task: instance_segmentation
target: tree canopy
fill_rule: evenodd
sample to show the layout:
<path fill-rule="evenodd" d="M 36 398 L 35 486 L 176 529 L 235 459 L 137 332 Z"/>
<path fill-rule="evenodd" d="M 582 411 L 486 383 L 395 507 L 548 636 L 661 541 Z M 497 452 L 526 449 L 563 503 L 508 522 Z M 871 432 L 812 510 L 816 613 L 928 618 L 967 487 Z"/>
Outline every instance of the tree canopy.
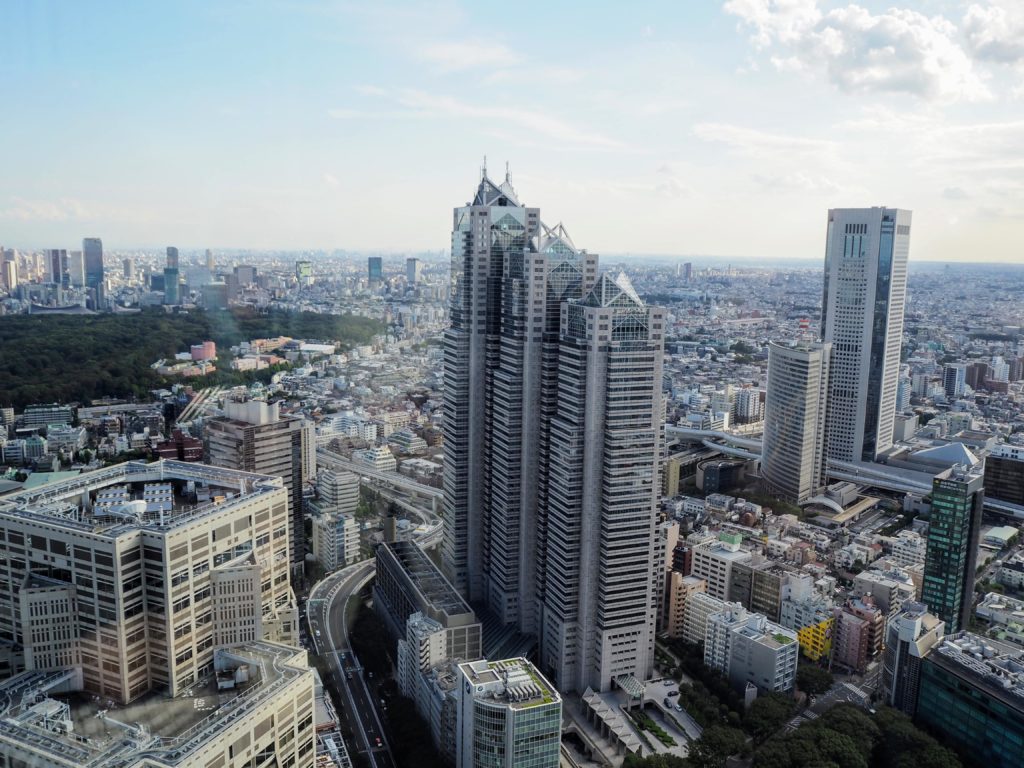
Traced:
<path fill-rule="evenodd" d="M 136 314 L 60 315 L 9 315 L 0 317 L 0 404 L 21 408 L 28 404 L 46 402 L 85 402 L 106 396 L 117 397 L 146 396 L 149 390 L 166 386 L 172 381 L 158 376 L 149 366 L 160 358 L 168 359 L 197 343 L 212 339 L 222 350 L 248 339 L 283 336 L 335 341 L 347 346 L 368 342 L 384 328 L 377 320 L 351 315 L 340 316 L 312 313 L 260 312 L 248 306 L 222 311 L 167 312 L 162 308 L 150 308 Z M 241 374 L 222 370 L 203 380 L 203 384 L 242 383 L 272 372 L 268 371 Z"/>

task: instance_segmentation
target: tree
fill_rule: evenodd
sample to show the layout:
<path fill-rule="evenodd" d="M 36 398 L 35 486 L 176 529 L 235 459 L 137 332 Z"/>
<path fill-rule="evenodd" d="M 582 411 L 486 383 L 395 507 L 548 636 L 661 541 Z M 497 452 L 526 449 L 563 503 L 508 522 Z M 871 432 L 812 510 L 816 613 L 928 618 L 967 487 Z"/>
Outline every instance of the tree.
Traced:
<path fill-rule="evenodd" d="M 759 696 L 750 706 L 743 721 L 744 729 L 758 742 L 765 740 L 779 730 L 792 715 L 795 705 L 792 699 L 782 694 L 776 693 L 771 693 L 766 695 Z"/>
<path fill-rule="evenodd" d="M 832 673 L 814 664 L 809 664 L 798 665 L 796 677 L 796 685 L 799 690 L 810 695 L 818 695 L 826 693 L 833 686 L 834 680 Z"/>
<path fill-rule="evenodd" d="M 640 757 L 634 754 L 628 754 L 623 762 L 622 768 L 688 768 L 689 764 L 687 760 L 671 754 L 658 754 L 645 757 Z"/>
<path fill-rule="evenodd" d="M 690 745 L 689 760 L 694 768 L 719 768 L 729 756 L 743 752 L 746 748 L 746 736 L 741 730 L 724 726 L 714 725 L 704 730 L 701 737 Z"/>

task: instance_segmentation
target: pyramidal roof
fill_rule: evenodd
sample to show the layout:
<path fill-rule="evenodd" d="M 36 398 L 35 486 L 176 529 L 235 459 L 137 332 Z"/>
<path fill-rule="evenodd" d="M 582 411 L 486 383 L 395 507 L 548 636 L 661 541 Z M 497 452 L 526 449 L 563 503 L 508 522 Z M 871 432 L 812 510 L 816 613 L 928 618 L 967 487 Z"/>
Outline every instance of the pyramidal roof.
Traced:
<path fill-rule="evenodd" d="M 603 272 L 591 292 L 584 298 L 582 303 L 588 306 L 597 307 L 625 306 L 644 307 L 644 303 L 637 294 L 629 279 L 624 272 L 620 272 L 616 277 L 612 278 L 608 272 Z"/>
<path fill-rule="evenodd" d="M 563 243 L 574 251 L 577 250 L 572 240 L 564 226 L 561 222 L 553 227 L 549 227 L 541 221 L 542 232 L 541 243 L 539 250 L 544 251 L 552 244 L 559 241 Z"/>
<path fill-rule="evenodd" d="M 979 460 L 961 441 L 914 452 L 914 458 L 923 459 L 927 461 L 952 465 L 959 464 L 973 467 Z"/>

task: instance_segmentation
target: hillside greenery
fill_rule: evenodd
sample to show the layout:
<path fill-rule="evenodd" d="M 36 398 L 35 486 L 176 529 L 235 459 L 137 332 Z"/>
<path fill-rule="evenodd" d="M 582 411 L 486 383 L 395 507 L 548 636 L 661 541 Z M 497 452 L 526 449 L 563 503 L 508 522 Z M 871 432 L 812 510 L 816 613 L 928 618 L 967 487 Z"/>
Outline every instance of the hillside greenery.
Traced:
<path fill-rule="evenodd" d="M 136 314 L 64 315 L 12 315 L 0 317 L 0 404 L 21 409 L 27 404 L 53 402 L 87 402 L 104 397 L 146 397 L 150 390 L 187 380 L 200 386 L 237 384 L 269 379 L 274 370 L 242 373 L 226 370 L 227 359 L 218 360 L 218 372 L 201 380 L 169 379 L 157 375 L 149 366 L 161 358 L 168 359 L 203 340 L 214 340 L 220 353 L 244 340 L 281 336 L 339 342 L 344 346 L 367 343 L 384 328 L 378 321 L 354 315 L 328 315 L 312 313 L 261 312 L 247 306 L 208 312 L 201 310 L 170 313 L 157 306 Z"/>

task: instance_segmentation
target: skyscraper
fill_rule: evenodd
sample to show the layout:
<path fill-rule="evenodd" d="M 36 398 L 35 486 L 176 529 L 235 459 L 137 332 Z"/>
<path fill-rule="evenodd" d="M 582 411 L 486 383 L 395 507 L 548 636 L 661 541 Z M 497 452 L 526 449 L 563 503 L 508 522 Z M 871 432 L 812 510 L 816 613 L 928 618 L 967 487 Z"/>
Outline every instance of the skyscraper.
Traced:
<path fill-rule="evenodd" d="M 564 690 L 609 687 L 615 674 L 647 674 L 652 660 L 655 611 L 655 509 L 661 436 L 661 370 L 664 321 L 661 312 L 644 306 L 625 276 L 597 278 L 597 257 L 575 247 L 564 227 L 543 225 L 538 210 L 521 204 L 508 178 L 498 185 L 484 174 L 473 202 L 453 212 L 451 324 L 445 335 L 444 435 L 446 448 L 444 564 L 457 589 L 524 633 L 542 634 L 542 663 Z"/>
<path fill-rule="evenodd" d="M 123 268 L 123 276 L 125 280 L 131 282 L 134 278 L 134 263 L 131 258 L 124 259 L 122 264 Z"/>
<path fill-rule="evenodd" d="M 170 305 L 175 305 L 180 303 L 179 253 L 177 247 L 169 246 L 166 250 L 166 266 L 164 270 L 164 303 Z"/>
<path fill-rule="evenodd" d="M 104 261 L 102 240 L 98 238 L 84 238 L 83 243 L 85 282 L 86 287 L 101 291 L 104 279 Z"/>
<path fill-rule="evenodd" d="M 562 690 L 608 690 L 616 677 L 630 674 L 644 680 L 652 672 L 657 594 L 661 574 L 656 570 L 657 510 L 660 493 L 659 471 L 663 432 L 661 393 L 663 356 L 664 311 L 643 304 L 624 273 L 615 278 L 605 273 L 584 299 L 561 303 L 561 338 L 557 361 L 557 384 L 550 421 L 544 489 L 538 523 L 543 564 L 540 593 L 543 609 L 540 660 Z"/>
<path fill-rule="evenodd" d="M 793 503 L 800 504 L 814 496 L 824 485 L 824 450 L 830 360 L 833 346 L 827 343 L 804 344 L 796 347 L 787 347 L 772 343 L 770 347 L 765 408 L 765 427 L 761 468 L 763 481 L 771 492 Z"/>
<path fill-rule="evenodd" d="M 845 461 L 874 460 L 878 454 L 892 446 L 902 337 L 911 221 L 910 210 L 875 207 L 866 209 L 831 209 L 828 213 L 822 328 L 824 341 L 833 344 L 827 438 L 827 458 Z"/>
<path fill-rule="evenodd" d="M 422 265 L 419 259 L 414 257 L 409 257 L 406 261 L 406 279 L 408 284 L 415 285 L 419 283 L 421 279 L 422 269 Z"/>
<path fill-rule="evenodd" d="M 561 300 L 581 297 L 596 277 L 597 257 L 576 249 L 562 226 L 552 230 L 541 224 L 538 209 L 525 207 L 518 200 L 508 178 L 499 186 L 484 175 L 472 203 L 453 211 L 451 324 L 445 335 L 444 437 L 446 449 L 444 483 L 445 525 L 444 562 L 452 583 L 472 601 L 484 601 L 506 624 L 517 623 L 527 632 L 536 632 L 537 503 L 543 439 L 541 411 L 550 416 L 550 398 L 554 390 Z"/>
<path fill-rule="evenodd" d="M 305 539 L 303 521 L 303 485 L 315 475 L 315 436 L 312 424 L 300 418 L 280 415 L 278 403 L 269 404 L 258 400 L 242 403 L 226 403 L 224 416 L 209 421 L 204 428 L 210 463 L 218 466 L 282 477 L 289 492 L 289 518 L 291 522 L 292 567 L 301 567 L 305 553 Z"/>
<path fill-rule="evenodd" d="M 976 563 L 984 498 L 983 475 L 978 471 L 962 466 L 956 466 L 939 474 L 934 477 L 923 581 L 921 595 L 930 612 L 944 622 L 948 634 L 959 632 L 968 626 L 972 610 Z"/>
<path fill-rule="evenodd" d="M 50 249 L 46 251 L 45 265 L 46 263 L 46 276 L 48 282 L 66 288 L 70 286 L 69 263 L 67 250 L 63 249 Z"/>
<path fill-rule="evenodd" d="M 383 276 L 382 257 L 376 256 L 368 257 L 368 279 L 371 284 L 382 282 Z"/>

